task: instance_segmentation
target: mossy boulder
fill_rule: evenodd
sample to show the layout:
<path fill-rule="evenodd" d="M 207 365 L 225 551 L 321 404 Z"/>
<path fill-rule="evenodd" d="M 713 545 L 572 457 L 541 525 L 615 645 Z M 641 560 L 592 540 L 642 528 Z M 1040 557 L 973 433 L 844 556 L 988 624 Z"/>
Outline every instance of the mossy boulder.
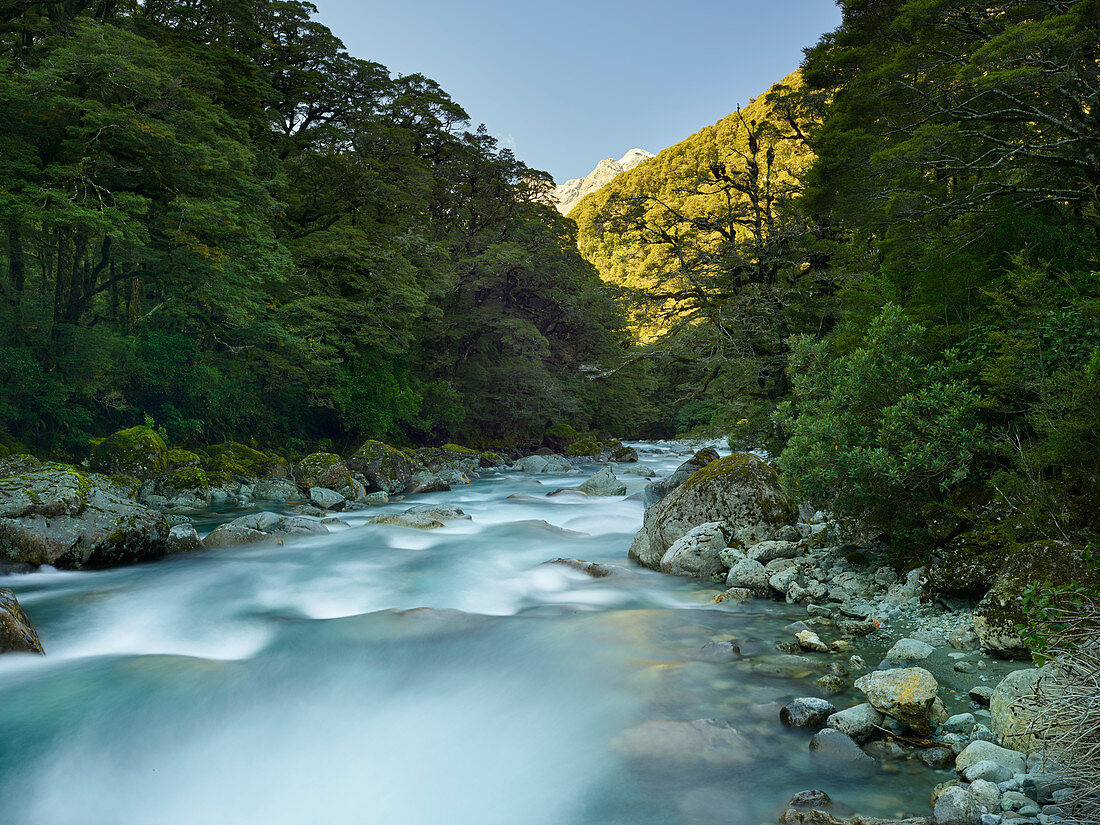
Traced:
<path fill-rule="evenodd" d="M 929 572 L 928 588 L 933 594 L 978 599 L 993 585 L 1005 556 L 1006 544 L 995 526 L 982 526 L 966 532 L 955 538 L 936 551 Z"/>
<path fill-rule="evenodd" d="M 416 468 L 410 457 L 403 452 L 380 441 L 367 440 L 346 463 L 347 468 L 352 472 L 361 474 L 369 484 L 369 491 L 383 491 L 390 495 L 401 492 L 408 487 Z M 477 463 L 478 455 L 475 451 L 458 448 L 458 454 Z M 336 489 L 343 485 L 330 487 Z"/>
<path fill-rule="evenodd" d="M 626 446 L 621 445 L 611 450 L 611 460 L 618 462 L 638 462 L 638 454 L 635 448 Z"/>
<path fill-rule="evenodd" d="M 0 559 L 37 565 L 47 564 L 66 569 L 113 566 L 152 559 L 165 554 L 169 526 L 162 513 L 140 504 L 107 477 L 62 464 L 40 463 L 28 470 L 0 476 Z"/>
<path fill-rule="evenodd" d="M 167 469 L 169 472 L 184 468 L 197 467 L 202 463 L 201 457 L 197 454 L 188 450 L 180 448 L 171 448 L 167 454 Z"/>
<path fill-rule="evenodd" d="M 598 457 L 603 451 L 603 447 L 600 443 L 593 439 L 585 439 L 572 442 L 566 446 L 564 451 L 566 455 L 574 457 Z"/>
<path fill-rule="evenodd" d="M 106 474 L 120 473 L 136 477 L 144 481 L 155 477 L 164 473 L 167 467 L 167 447 L 159 435 L 149 427 L 137 426 L 127 429 L 118 431 L 102 441 L 93 451 L 90 462 L 91 469 L 96 472 Z"/>
<path fill-rule="evenodd" d="M 308 494 L 308 490 L 314 487 L 322 487 L 334 490 L 349 486 L 352 480 L 351 473 L 341 458 L 333 453 L 312 453 L 303 458 L 294 468 L 294 479 L 299 488 Z"/>
<path fill-rule="evenodd" d="M 1066 542 L 1043 540 L 1016 547 L 1007 554 L 993 586 L 979 603 L 974 615 L 974 629 L 984 650 L 1003 658 L 1030 659 L 1030 652 L 1020 628 L 1027 625 L 1029 618 L 1024 609 L 1023 599 L 1024 591 L 1031 585 L 1057 586 L 1078 584 L 1093 590 L 1100 590 L 1100 572 L 1087 562 L 1081 550 Z"/>
<path fill-rule="evenodd" d="M 157 493 L 166 498 L 171 499 L 181 496 L 186 496 L 201 503 L 209 503 L 211 499 L 211 482 L 207 473 L 199 467 L 191 466 L 174 470 L 165 474 L 157 479 Z M 228 479 L 228 475 L 222 474 Z"/>
<path fill-rule="evenodd" d="M 753 454 L 735 453 L 710 463 L 695 472 L 661 500 L 646 510 L 642 529 L 636 535 L 630 550 L 630 557 L 644 566 L 659 570 L 662 556 L 679 539 L 699 525 L 710 522 L 721 523 L 729 535 L 748 544 L 774 538 L 779 528 L 793 522 L 796 509 L 780 485 L 774 469 Z"/>
<path fill-rule="evenodd" d="M 6 588 L 0 588 L 0 653 L 23 652 L 43 654 L 43 649 L 36 630 L 11 590 Z"/>
<path fill-rule="evenodd" d="M 289 465 L 286 460 L 276 455 L 270 455 L 238 442 L 231 441 L 206 447 L 205 452 L 209 458 L 205 465 L 205 469 L 229 474 L 244 481 L 286 479 L 289 475 Z"/>
<path fill-rule="evenodd" d="M 113 484 L 132 498 L 137 499 L 139 495 L 142 485 L 142 481 L 136 477 L 125 474 L 117 473 L 106 476 Z"/>
<path fill-rule="evenodd" d="M 577 440 L 581 436 L 573 427 L 563 421 L 550 426 L 544 434 L 543 445 L 553 450 L 561 450 L 568 444 Z"/>

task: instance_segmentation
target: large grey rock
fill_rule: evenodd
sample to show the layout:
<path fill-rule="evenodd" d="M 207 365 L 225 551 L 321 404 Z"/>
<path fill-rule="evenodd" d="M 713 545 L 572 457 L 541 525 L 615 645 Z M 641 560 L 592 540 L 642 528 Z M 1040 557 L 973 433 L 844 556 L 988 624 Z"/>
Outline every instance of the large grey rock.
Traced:
<path fill-rule="evenodd" d="M 927 734 L 937 725 L 949 718 L 937 694 L 938 684 L 934 676 L 924 668 L 913 667 L 876 671 L 865 675 L 855 682 L 855 687 L 865 694 L 870 702 L 878 711 L 899 721 L 921 734 Z"/>
<path fill-rule="evenodd" d="M 652 720 L 629 729 L 612 741 L 612 749 L 621 756 L 634 761 L 656 764 L 700 765 L 723 768 L 750 764 L 758 758 L 758 751 L 751 742 L 726 722 L 710 719 L 688 721 Z"/>
<path fill-rule="evenodd" d="M 312 487 L 309 491 L 309 499 L 311 503 L 324 510 L 330 510 L 342 508 L 346 500 L 344 495 L 340 493 L 330 489 L 322 487 Z"/>
<path fill-rule="evenodd" d="M 383 442 L 368 440 L 346 461 L 346 466 L 351 472 L 361 474 L 370 484 L 370 492 L 380 490 L 392 495 L 402 492 L 410 485 L 415 467 L 408 455 Z"/>
<path fill-rule="evenodd" d="M 778 559 L 794 559 L 803 555 L 803 549 L 797 542 L 769 540 L 754 544 L 745 550 L 745 557 L 758 561 L 765 565 Z"/>
<path fill-rule="evenodd" d="M 996 785 L 1013 779 L 1013 771 L 1008 767 L 992 760 L 985 759 L 968 766 L 963 775 L 966 780 L 971 783 L 982 780 Z"/>
<path fill-rule="evenodd" d="M 435 519 L 439 521 L 462 520 L 471 520 L 472 517 L 456 506 L 449 505 L 422 504 L 413 506 L 405 510 L 404 514 L 415 515 Z"/>
<path fill-rule="evenodd" d="M 674 543 L 662 557 L 660 568 L 662 573 L 701 578 L 718 581 L 726 578 L 726 568 L 720 557 L 721 552 L 727 546 L 727 540 L 721 523 L 713 522 L 696 527 Z"/>
<path fill-rule="evenodd" d="M 43 649 L 36 630 L 11 590 L 6 588 L 0 588 L 0 653 L 25 652 L 43 654 Z"/>
<path fill-rule="evenodd" d="M 260 480 L 252 488 L 252 498 L 263 501 L 283 501 L 300 499 L 301 495 L 296 485 L 287 479 L 274 479 L 270 480 Z"/>
<path fill-rule="evenodd" d="M 976 798 L 968 789 L 958 786 L 953 786 L 946 789 L 936 801 L 933 813 L 932 822 L 936 825 L 980 825 L 983 811 Z"/>
<path fill-rule="evenodd" d="M 647 485 L 644 491 L 644 502 L 647 507 L 652 506 L 678 487 L 692 475 L 712 462 L 719 459 L 719 453 L 713 448 L 707 447 L 699 450 L 689 459 L 681 464 L 675 471 L 666 478 L 657 480 Z"/>
<path fill-rule="evenodd" d="M 926 659 L 935 651 L 931 644 L 909 638 L 904 638 L 897 641 L 886 654 L 886 660 L 896 666 L 906 666 Z"/>
<path fill-rule="evenodd" d="M 768 539 L 792 518 L 794 509 L 780 485 L 773 469 L 757 457 L 749 454 L 736 453 L 711 463 L 696 472 L 664 498 L 646 510 L 642 529 L 637 533 L 630 549 L 630 556 L 644 566 L 658 570 L 661 559 L 673 543 L 698 525 L 709 522 L 722 522 L 729 534 L 743 541 Z"/>
<path fill-rule="evenodd" d="M 626 494 L 627 490 L 626 485 L 618 480 L 614 475 L 610 467 L 604 467 L 583 483 L 579 485 L 578 489 L 590 496 L 621 496 Z"/>
<path fill-rule="evenodd" d="M 825 724 L 826 720 L 836 713 L 836 708 L 827 700 L 815 697 L 804 697 L 792 700 L 782 707 L 779 714 L 781 723 L 789 727 L 801 728 L 820 727 Z"/>
<path fill-rule="evenodd" d="M 991 726 L 993 731 L 1004 746 L 1027 753 L 1042 749 L 1048 739 L 1063 732 L 1044 717 L 1042 697 L 1048 701 L 1060 691 L 1053 666 L 1048 665 L 1039 669 L 1032 668 L 1015 671 L 1009 674 L 996 686 L 990 699 Z"/>
<path fill-rule="evenodd" d="M 452 488 L 449 483 L 440 477 L 428 471 L 418 471 L 411 477 L 410 482 L 405 491 L 406 495 L 436 492 L 448 491 Z"/>
<path fill-rule="evenodd" d="M 170 529 L 167 540 L 167 551 L 170 553 L 189 552 L 203 549 L 204 545 L 195 528 L 191 523 L 173 525 Z"/>
<path fill-rule="evenodd" d="M 48 564 L 61 568 L 105 567 L 148 560 L 166 554 L 169 526 L 163 514 L 134 500 L 130 494 L 105 477 L 62 464 L 41 464 L 28 470 L 0 477 L 0 559 L 37 565 Z"/>
<path fill-rule="evenodd" d="M 848 736 L 858 743 L 863 743 L 874 737 L 884 722 L 884 716 L 869 703 L 863 703 L 832 714 L 827 720 L 828 727 L 833 728 Z"/>
<path fill-rule="evenodd" d="M 770 596 L 769 572 L 763 565 L 756 561 L 745 559 L 736 563 L 729 571 L 727 575 L 726 584 L 727 588 L 742 588 L 750 590 L 755 594 L 761 596 Z"/>
<path fill-rule="evenodd" d="M 982 761 L 991 761 L 1006 767 L 1014 774 L 1026 772 L 1026 760 L 1022 753 L 1001 747 L 991 742 L 980 740 L 976 740 L 968 745 L 956 758 L 955 767 L 957 772 L 964 776 L 968 769 Z"/>
<path fill-rule="evenodd" d="M 207 548 L 225 547 L 256 543 L 273 543 L 277 540 L 272 536 L 259 530 L 231 523 L 227 523 L 218 526 L 203 539 L 203 546 Z"/>

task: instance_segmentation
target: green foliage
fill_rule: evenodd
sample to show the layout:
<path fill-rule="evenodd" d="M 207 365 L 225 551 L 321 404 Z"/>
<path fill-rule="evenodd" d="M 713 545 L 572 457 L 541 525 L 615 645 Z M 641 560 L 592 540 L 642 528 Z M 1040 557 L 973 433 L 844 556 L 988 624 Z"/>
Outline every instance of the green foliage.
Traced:
<path fill-rule="evenodd" d="M 1100 604 L 1100 559 L 1094 554 L 1094 548 L 1090 545 L 1082 551 L 1081 558 L 1084 574 L 1079 581 L 1033 581 L 1024 588 L 1021 599 L 1021 604 L 1026 621 L 1017 627 L 1038 666 L 1045 663 L 1050 646 L 1064 640 L 1067 631 L 1073 629 L 1086 614 L 1092 614 Z"/>
<path fill-rule="evenodd" d="M 860 347 L 847 355 L 833 356 L 827 344 L 802 335 L 792 341 L 791 366 L 793 401 L 784 403 L 776 414 L 791 436 L 779 461 L 786 483 L 800 496 L 835 511 L 850 532 L 863 524 L 880 528 L 892 536 L 899 547 L 915 547 L 928 540 L 929 506 L 967 483 L 974 483 L 977 462 L 988 448 L 988 433 L 979 420 L 980 397 L 973 387 L 959 378 L 952 352 L 940 357 L 927 348 L 925 328 L 910 322 L 896 306 L 887 306 L 869 327 Z"/>

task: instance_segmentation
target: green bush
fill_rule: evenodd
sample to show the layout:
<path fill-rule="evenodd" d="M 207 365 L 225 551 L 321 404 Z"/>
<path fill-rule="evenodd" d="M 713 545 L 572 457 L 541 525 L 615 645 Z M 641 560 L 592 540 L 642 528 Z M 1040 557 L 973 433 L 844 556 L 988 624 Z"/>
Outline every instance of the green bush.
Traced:
<path fill-rule="evenodd" d="M 924 327 L 910 322 L 896 306 L 888 305 L 866 330 L 861 346 L 848 354 L 833 358 L 826 343 L 805 335 L 792 338 L 789 364 L 794 400 L 780 404 L 775 417 L 791 436 L 779 459 L 785 482 L 793 493 L 833 512 L 848 535 L 861 526 L 879 527 L 901 548 L 918 546 L 929 540 L 928 516 L 931 505 L 973 478 L 977 460 L 987 449 L 987 433 L 979 419 L 979 394 L 959 377 L 951 352 L 939 358 L 926 348 Z"/>

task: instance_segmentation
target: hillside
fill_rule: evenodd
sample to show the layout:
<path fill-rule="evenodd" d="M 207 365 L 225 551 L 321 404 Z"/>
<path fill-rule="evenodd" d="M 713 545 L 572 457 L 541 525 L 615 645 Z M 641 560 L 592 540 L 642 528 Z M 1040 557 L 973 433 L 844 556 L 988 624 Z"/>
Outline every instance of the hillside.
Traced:
<path fill-rule="evenodd" d="M 618 160 L 608 158 L 600 161 L 594 169 L 583 178 L 571 179 L 555 188 L 553 197 L 556 207 L 561 214 L 566 215 L 585 197 L 599 190 L 619 175 L 636 167 L 644 161 L 654 157 L 652 153 L 639 148 L 633 148 Z"/>
<path fill-rule="evenodd" d="M 723 162 L 732 174 L 745 171 L 746 161 L 737 152 L 748 153 L 748 129 L 754 122 L 758 137 L 768 133 L 775 142 L 775 166 L 783 183 L 793 184 L 809 166 L 814 156 L 800 141 L 774 138 L 787 135 L 790 131 L 777 115 L 766 94 L 750 101 L 745 107 L 664 150 L 651 160 L 618 176 L 598 191 L 584 198 L 569 214 L 578 225 L 578 242 L 582 255 L 596 267 L 604 280 L 621 285 L 645 289 L 671 264 L 665 248 L 643 244 L 635 232 L 618 233 L 609 228 L 616 203 L 643 197 L 655 197 L 690 218 L 720 211 L 722 195 L 703 196 L 688 192 L 713 163 Z M 771 87 L 769 93 L 801 85 L 797 71 Z"/>

